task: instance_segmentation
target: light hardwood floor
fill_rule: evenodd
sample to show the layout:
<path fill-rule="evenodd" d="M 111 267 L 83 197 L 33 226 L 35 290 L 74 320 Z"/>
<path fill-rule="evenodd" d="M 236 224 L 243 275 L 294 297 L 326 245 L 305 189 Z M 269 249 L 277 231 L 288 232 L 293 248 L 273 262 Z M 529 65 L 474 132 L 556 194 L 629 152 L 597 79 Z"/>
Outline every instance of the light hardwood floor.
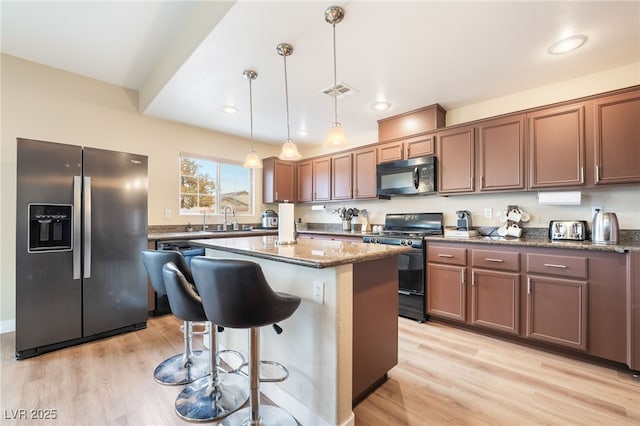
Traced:
<path fill-rule="evenodd" d="M 432 322 L 421 324 L 400 318 L 399 365 L 392 370 L 386 383 L 355 408 L 356 426 L 401 425 L 632 425 L 640 425 L 640 382 L 633 380 L 628 372 L 565 357 Z M 179 387 L 157 385 L 152 378 L 153 369 L 163 359 L 180 351 L 182 343 L 178 320 L 171 316 L 150 319 L 147 329 L 69 348 L 22 361 L 14 360 L 14 332 L 0 335 L 1 354 L 0 425 L 173 425 L 188 424 L 177 417 L 172 409 Z M 11 420 L 18 409 L 24 409 L 29 417 L 32 409 L 56 409 L 57 420 Z"/>

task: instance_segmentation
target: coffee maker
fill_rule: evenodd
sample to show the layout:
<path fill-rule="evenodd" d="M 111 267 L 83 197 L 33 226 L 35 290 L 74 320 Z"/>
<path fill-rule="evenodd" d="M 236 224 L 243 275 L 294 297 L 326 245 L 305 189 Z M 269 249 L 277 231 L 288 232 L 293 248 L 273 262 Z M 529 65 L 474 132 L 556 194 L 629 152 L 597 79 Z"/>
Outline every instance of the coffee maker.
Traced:
<path fill-rule="evenodd" d="M 456 229 L 459 230 L 467 231 L 471 229 L 471 214 L 469 211 L 463 210 L 458 210 L 457 212 L 456 210 L 457 220 Z"/>

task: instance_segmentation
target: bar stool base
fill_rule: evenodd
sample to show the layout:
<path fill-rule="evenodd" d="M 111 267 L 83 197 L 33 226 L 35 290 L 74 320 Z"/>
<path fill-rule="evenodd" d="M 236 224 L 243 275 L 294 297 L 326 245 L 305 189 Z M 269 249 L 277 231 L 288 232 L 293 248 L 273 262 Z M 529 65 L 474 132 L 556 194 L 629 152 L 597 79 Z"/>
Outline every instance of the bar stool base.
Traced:
<path fill-rule="evenodd" d="M 182 385 L 191 383 L 210 374 L 208 354 L 206 351 L 194 351 L 191 364 L 185 367 L 184 365 L 183 354 L 179 354 L 167 359 L 157 366 L 154 372 L 154 378 L 156 382 L 165 385 Z"/>
<path fill-rule="evenodd" d="M 285 410 L 279 407 L 271 405 L 260 405 L 259 412 L 260 417 L 259 426 L 296 426 L 299 424 L 292 415 Z M 228 426 L 251 425 L 250 418 L 251 408 L 247 407 L 232 414 L 225 418 L 219 425 L 222 426 Z"/>
<path fill-rule="evenodd" d="M 218 374 L 219 380 L 216 391 L 211 392 L 209 388 L 209 377 L 202 378 L 190 384 L 183 389 L 178 396 L 175 403 L 176 414 L 184 420 L 203 422 L 216 420 L 228 415 L 237 410 L 249 400 L 249 392 L 247 380 L 238 374 L 225 374 Z"/>

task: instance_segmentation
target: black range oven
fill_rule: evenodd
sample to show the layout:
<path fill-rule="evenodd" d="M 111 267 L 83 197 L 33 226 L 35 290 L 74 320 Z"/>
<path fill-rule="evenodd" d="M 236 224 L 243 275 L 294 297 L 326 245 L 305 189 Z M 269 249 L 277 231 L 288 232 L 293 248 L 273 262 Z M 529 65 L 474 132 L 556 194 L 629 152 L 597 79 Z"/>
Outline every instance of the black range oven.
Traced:
<path fill-rule="evenodd" d="M 384 231 L 379 234 L 365 236 L 362 242 L 383 244 L 408 246 L 412 248 L 411 252 L 401 254 L 398 259 L 399 303 L 399 315 L 422 322 L 427 319 L 426 310 L 426 247 L 425 236 L 443 234 L 443 213 L 396 213 L 386 215 Z"/>

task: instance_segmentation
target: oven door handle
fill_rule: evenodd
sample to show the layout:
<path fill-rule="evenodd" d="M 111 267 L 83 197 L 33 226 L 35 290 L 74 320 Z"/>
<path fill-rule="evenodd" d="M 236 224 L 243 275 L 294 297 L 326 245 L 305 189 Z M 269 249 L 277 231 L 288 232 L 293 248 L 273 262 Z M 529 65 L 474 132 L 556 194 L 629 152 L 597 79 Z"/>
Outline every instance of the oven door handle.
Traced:
<path fill-rule="evenodd" d="M 412 292 L 403 290 L 398 290 L 398 293 L 402 295 L 410 296 Z"/>

